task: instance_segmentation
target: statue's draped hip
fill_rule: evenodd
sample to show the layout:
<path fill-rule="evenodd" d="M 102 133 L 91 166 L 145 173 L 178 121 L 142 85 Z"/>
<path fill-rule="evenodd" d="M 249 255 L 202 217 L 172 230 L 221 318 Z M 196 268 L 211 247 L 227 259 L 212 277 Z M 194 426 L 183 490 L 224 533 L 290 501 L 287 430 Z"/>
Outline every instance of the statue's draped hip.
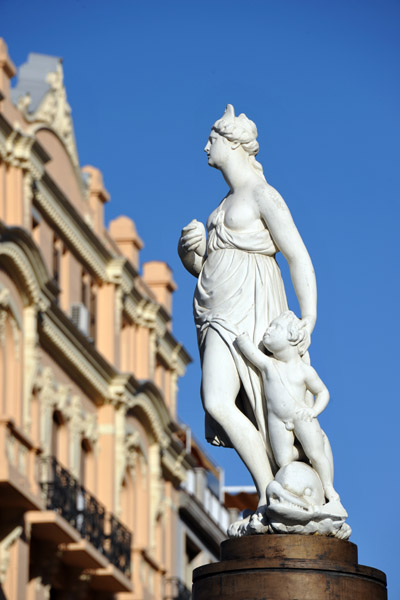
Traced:
<path fill-rule="evenodd" d="M 240 402 L 242 410 L 253 422 L 261 433 L 268 453 L 273 464 L 266 424 L 266 411 L 260 374 L 243 356 L 234 345 L 235 338 L 241 333 L 246 332 L 256 345 L 260 344 L 265 330 L 271 321 L 287 309 L 287 301 L 279 267 L 275 258 L 277 249 L 268 230 L 235 232 L 224 225 L 224 211 L 220 209 L 216 214 L 209 230 L 207 259 L 199 276 L 194 298 L 194 315 L 201 359 L 203 358 L 208 329 L 212 328 L 218 333 L 228 348 L 234 360 L 241 382 Z M 230 441 L 221 427 L 206 413 L 206 437 L 209 442 L 218 445 L 231 446 Z"/>

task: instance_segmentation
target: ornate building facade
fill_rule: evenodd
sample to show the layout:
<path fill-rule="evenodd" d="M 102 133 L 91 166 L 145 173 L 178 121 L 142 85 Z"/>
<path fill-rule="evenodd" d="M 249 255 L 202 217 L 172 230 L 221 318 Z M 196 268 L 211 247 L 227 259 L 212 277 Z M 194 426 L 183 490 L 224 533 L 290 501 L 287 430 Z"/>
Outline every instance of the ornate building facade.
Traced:
<path fill-rule="evenodd" d="M 221 494 L 222 475 L 191 438 L 190 430 L 178 424 L 176 408 L 177 383 L 191 359 L 171 331 L 172 294 L 175 286 L 169 266 L 162 262 L 149 262 L 140 269 L 139 254 L 143 244 L 131 219 L 121 216 L 104 227 L 104 204 L 110 200 L 99 170 L 91 166 L 80 168 L 60 58 L 32 54 L 19 70 L 17 85 L 11 89 L 10 80 L 17 73 L 4 41 L 0 40 L 0 597 L 9 600 L 88 600 L 92 599 L 153 600 L 188 599 L 192 567 L 214 560 L 230 519 Z"/>

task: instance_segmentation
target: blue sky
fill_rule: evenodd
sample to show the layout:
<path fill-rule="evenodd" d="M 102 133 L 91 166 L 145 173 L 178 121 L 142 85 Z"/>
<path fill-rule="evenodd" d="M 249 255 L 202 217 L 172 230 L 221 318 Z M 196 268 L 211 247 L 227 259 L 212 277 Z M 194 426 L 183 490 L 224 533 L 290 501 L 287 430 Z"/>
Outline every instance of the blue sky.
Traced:
<path fill-rule="evenodd" d="M 219 172 L 208 167 L 203 149 L 212 123 L 221 116 L 228 101 L 255 121 L 259 130 L 260 156 L 267 179 L 285 198 L 314 263 L 318 281 L 319 313 L 310 351 L 312 362 L 331 392 L 331 403 L 320 420 L 332 443 L 336 470 L 335 485 L 348 512 L 361 563 L 383 569 L 388 575 L 390 600 L 400 598 L 396 522 L 399 509 L 399 369 L 398 351 L 400 290 L 398 257 L 400 101 L 399 54 L 400 3 L 388 0 L 217 1 L 105 1 L 71 0 L 67 3 L 2 0 L 0 7 L 1 32 L 17 65 L 23 63 L 31 51 L 63 57 L 68 98 L 72 107 L 80 162 L 100 167 L 112 199 L 106 210 L 107 221 L 122 213 L 132 217 L 146 245 L 141 260 L 164 259 L 170 264 L 179 287 L 174 299 L 174 332 L 195 359 L 179 387 L 179 415 L 192 427 L 197 437 L 203 439 L 202 416 L 199 394 L 200 371 L 190 305 L 195 281 L 181 266 L 175 250 L 180 229 L 193 218 L 204 221 L 226 193 L 226 186 Z M 232 451 L 208 447 L 210 454 L 225 468 L 227 484 L 250 484 L 249 477 Z M 280 260 L 291 307 L 298 310 L 286 265 Z"/>

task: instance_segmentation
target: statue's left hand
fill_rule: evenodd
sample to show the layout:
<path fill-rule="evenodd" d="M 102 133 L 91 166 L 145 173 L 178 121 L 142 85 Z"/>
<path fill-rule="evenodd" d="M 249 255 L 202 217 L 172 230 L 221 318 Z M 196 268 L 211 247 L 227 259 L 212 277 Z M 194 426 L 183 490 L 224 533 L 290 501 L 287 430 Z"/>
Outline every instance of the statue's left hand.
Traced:
<path fill-rule="evenodd" d="M 315 417 L 316 419 L 316 412 L 313 408 L 307 407 L 305 408 L 301 408 L 296 411 L 296 417 L 300 419 L 307 422 L 311 422 Z"/>
<path fill-rule="evenodd" d="M 311 343 L 311 334 L 313 330 L 315 321 L 314 321 L 309 317 L 305 317 L 300 320 L 300 329 L 303 333 L 303 339 L 299 343 L 299 352 L 302 357 L 307 351 Z"/>

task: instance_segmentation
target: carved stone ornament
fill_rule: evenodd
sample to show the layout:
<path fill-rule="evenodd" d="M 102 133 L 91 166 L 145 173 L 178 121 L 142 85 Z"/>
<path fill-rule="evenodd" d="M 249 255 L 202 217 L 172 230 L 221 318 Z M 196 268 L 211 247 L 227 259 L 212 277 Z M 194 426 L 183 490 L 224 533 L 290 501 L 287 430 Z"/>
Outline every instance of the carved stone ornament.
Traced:
<path fill-rule="evenodd" d="M 74 166 L 79 170 L 79 164 L 70 106 L 67 100 L 62 64 L 62 59 L 31 53 L 26 63 L 20 67 L 17 86 L 12 91 L 13 100 L 28 122 L 32 123 L 31 134 L 44 126 L 51 128 L 60 138 L 65 145 Z"/>
<path fill-rule="evenodd" d="M 5 341 L 5 329 L 7 318 L 10 322 L 13 336 L 15 360 L 19 360 L 20 354 L 20 345 L 21 325 L 17 311 L 12 300 L 10 292 L 7 288 L 0 286 L 0 345 L 4 347 Z"/>
<path fill-rule="evenodd" d="M 22 535 L 23 530 L 22 526 L 18 525 L 9 533 L 4 537 L 0 543 L 0 582 L 2 585 L 5 581 L 10 561 L 10 555 L 11 549 L 13 545 L 18 539 Z"/>
<path fill-rule="evenodd" d="M 349 537 L 351 530 L 345 522 L 347 514 L 333 485 L 333 461 L 330 443 L 317 418 L 329 403 L 329 392 L 311 365 L 308 352 L 317 312 L 316 280 L 311 259 L 282 197 L 265 179 L 262 167 L 255 158 L 258 152 L 257 127 L 243 114 L 236 116 L 232 105 L 228 105 L 224 114 L 213 126 L 205 148 L 209 165 L 220 170 L 229 187 L 228 193 L 209 217 L 206 226 L 194 219 L 183 229 L 177 247 L 184 267 L 197 278 L 193 307 L 202 367 L 201 395 L 206 414 L 206 438 L 211 444 L 234 447 L 252 475 L 259 497 L 258 510 L 231 526 L 228 533 L 232 537 L 261 533 L 288 533 L 329 535 L 344 539 Z M 288 308 L 284 286 L 275 255 L 280 251 L 287 260 L 301 315 L 299 320 Z"/>

